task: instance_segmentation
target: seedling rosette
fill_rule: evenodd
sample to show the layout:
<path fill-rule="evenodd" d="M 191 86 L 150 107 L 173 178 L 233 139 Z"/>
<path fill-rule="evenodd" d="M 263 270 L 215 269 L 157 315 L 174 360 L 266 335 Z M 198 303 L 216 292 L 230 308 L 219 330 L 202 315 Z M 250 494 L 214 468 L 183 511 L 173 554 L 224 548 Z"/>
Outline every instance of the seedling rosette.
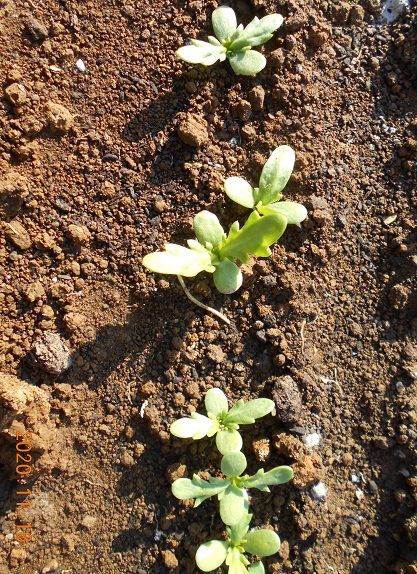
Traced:
<path fill-rule="evenodd" d="M 191 44 L 177 49 L 176 56 L 180 59 L 191 64 L 201 64 L 208 67 L 219 61 L 228 60 L 232 68 L 237 75 L 243 75 L 254 76 L 264 68 L 266 64 L 265 56 L 252 48 L 263 44 L 272 38 L 273 34 L 283 23 L 282 15 L 276 14 L 268 15 L 260 19 L 256 17 L 245 27 L 241 24 L 238 26 L 235 12 L 231 7 L 221 6 L 212 13 L 212 24 L 215 36 L 208 36 L 208 42 L 192 39 Z"/>
<path fill-rule="evenodd" d="M 246 180 L 240 177 L 230 177 L 225 180 L 224 189 L 229 198 L 246 208 L 253 209 L 260 214 L 267 216 L 272 214 L 284 216 L 288 224 L 294 224 L 298 225 L 307 218 L 307 209 L 301 204 L 290 201 L 281 201 L 283 191 L 293 171 L 295 160 L 294 150 L 289 145 L 282 145 L 275 149 L 263 167 L 258 187 L 253 188 Z"/>
<path fill-rule="evenodd" d="M 241 450 L 242 446 L 242 438 L 238 430 L 241 425 L 253 424 L 256 420 L 265 416 L 271 412 L 274 407 L 273 401 L 265 398 L 254 399 L 247 402 L 240 400 L 229 410 L 227 396 L 219 388 L 213 388 L 208 390 L 205 397 L 205 404 L 207 416 L 194 412 L 191 416 L 178 419 L 171 424 L 170 431 L 174 436 L 181 438 L 190 438 L 197 440 L 207 437 L 216 436 L 216 445 L 220 453 L 224 455 Z"/>

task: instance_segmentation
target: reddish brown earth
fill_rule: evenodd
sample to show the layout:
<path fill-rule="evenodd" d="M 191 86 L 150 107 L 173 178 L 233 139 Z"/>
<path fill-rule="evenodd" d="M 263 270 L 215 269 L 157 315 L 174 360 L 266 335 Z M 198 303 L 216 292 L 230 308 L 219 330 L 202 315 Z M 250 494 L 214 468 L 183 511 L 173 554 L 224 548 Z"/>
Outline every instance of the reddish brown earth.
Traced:
<path fill-rule="evenodd" d="M 415 7 L 392 27 L 380 22 L 376 1 L 255 0 L 232 3 L 242 21 L 276 10 L 285 15 L 285 27 L 264 48 L 270 64 L 256 79 L 234 77 L 225 63 L 209 69 L 190 68 L 174 59 L 174 50 L 191 37 L 207 35 L 214 2 L 66 1 L 0 0 L 1 63 L 0 210 L 1 335 L 0 428 L 0 573 L 127 574 L 196 572 L 193 555 L 199 542 L 220 534 L 213 501 L 195 510 L 172 497 L 169 484 L 177 477 L 217 468 L 218 459 L 210 440 L 191 444 L 169 438 L 169 422 L 199 406 L 205 389 L 219 385 L 231 398 L 278 397 L 277 413 L 243 433 L 251 469 L 283 463 L 295 464 L 295 483 L 253 497 L 257 525 L 273 525 L 284 540 L 279 556 L 267 560 L 269 572 L 300 574 L 411 574 L 417 572 L 417 341 L 417 227 L 417 28 Z M 153 276 L 141 267 L 141 257 L 170 239 L 181 242 L 191 236 L 192 217 L 199 209 L 210 208 L 227 224 L 244 215 L 222 195 L 223 178 L 239 174 L 255 182 L 271 149 L 286 142 L 295 148 L 298 162 L 285 196 L 306 204 L 310 217 L 300 230 L 291 226 L 269 260 L 259 260 L 246 272 L 244 286 L 236 295 L 221 297 L 203 275 L 188 285 L 206 303 L 222 309 L 233 323 L 229 328 L 190 305 L 175 280 Z M 37 436 L 35 473 L 28 483 L 34 493 L 31 507 L 17 510 L 12 425 L 22 425 Z M 14 539 L 16 522 L 31 522 L 34 541 L 19 545 Z M 320 478 L 328 488 L 326 500 L 314 500 L 310 489 Z M 301 437 L 316 430 L 323 439 L 318 447 L 306 448 Z M 87 69 L 79 72 L 74 63 L 81 57 Z"/>

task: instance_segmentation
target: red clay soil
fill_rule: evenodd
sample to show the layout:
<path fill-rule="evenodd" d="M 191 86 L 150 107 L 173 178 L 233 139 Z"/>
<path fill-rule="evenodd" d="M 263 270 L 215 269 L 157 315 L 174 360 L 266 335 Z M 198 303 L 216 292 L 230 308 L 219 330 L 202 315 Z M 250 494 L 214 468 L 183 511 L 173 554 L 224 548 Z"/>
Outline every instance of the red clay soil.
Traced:
<path fill-rule="evenodd" d="M 284 541 L 279 555 L 266 560 L 268 573 L 315 574 L 412 574 L 417 572 L 417 284 L 416 215 L 417 193 L 417 8 L 413 8 L 392 26 L 378 15 L 378 1 L 260 0 L 232 2 L 242 22 L 278 10 L 286 24 L 264 48 L 269 66 L 255 78 L 235 77 L 226 62 L 204 70 L 176 61 L 173 51 L 193 37 L 206 37 L 215 3 L 202 1 L 74 0 L 0 0 L 1 65 L 0 144 L 0 301 L 2 312 L 0 343 L 0 573 L 128 574 L 197 572 L 193 556 L 199 543 L 222 534 L 212 501 L 196 509 L 173 498 L 169 485 L 175 478 L 218 468 L 218 457 L 210 439 L 194 443 L 170 439 L 168 428 L 173 419 L 200 407 L 205 389 L 220 386 L 232 400 L 262 396 L 276 398 L 277 412 L 243 433 L 251 470 L 285 463 L 294 465 L 295 482 L 252 497 L 257 525 L 272 525 Z M 195 295 L 224 312 L 232 322 L 230 328 L 190 304 L 175 279 L 155 276 L 143 269 L 140 258 L 169 240 L 183 242 L 192 235 L 192 218 L 201 208 L 213 210 L 225 225 L 246 216 L 223 195 L 223 178 L 238 174 L 254 182 L 273 147 L 286 143 L 296 149 L 297 163 L 284 197 L 305 203 L 310 217 L 299 229 L 291 225 L 270 259 L 258 260 L 245 270 L 245 284 L 234 296 L 220 296 L 207 276 L 186 282 Z M 14 432 L 32 432 L 36 471 L 24 485 L 16 483 Z M 31 523 L 32 542 L 16 542 L 16 524 Z M 32 488 L 31 507 L 16 507 L 21 488 Z M 322 480 L 328 495 L 319 501 L 312 496 L 312 486 Z M 308 448 L 302 439 L 312 431 L 321 435 L 320 445 Z M 81 58 L 85 72 L 75 65 Z"/>

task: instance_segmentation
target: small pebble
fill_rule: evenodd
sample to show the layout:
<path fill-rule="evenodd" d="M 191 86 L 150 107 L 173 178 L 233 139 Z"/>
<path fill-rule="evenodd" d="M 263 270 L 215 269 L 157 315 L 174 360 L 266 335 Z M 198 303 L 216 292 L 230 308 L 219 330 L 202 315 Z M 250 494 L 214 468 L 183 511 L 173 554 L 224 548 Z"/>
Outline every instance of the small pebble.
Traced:
<path fill-rule="evenodd" d="M 319 433 L 314 432 L 303 437 L 302 439 L 305 445 L 310 448 L 315 447 L 319 445 L 321 441 L 321 437 Z"/>
<path fill-rule="evenodd" d="M 311 488 L 311 493 L 313 498 L 316 500 L 322 500 L 326 498 L 327 496 L 327 489 L 326 485 L 322 482 L 321 481 L 317 483 Z"/>
<path fill-rule="evenodd" d="M 82 59 L 78 59 L 76 62 L 76 66 L 79 71 L 84 73 L 86 71 L 86 67 L 84 61 Z"/>

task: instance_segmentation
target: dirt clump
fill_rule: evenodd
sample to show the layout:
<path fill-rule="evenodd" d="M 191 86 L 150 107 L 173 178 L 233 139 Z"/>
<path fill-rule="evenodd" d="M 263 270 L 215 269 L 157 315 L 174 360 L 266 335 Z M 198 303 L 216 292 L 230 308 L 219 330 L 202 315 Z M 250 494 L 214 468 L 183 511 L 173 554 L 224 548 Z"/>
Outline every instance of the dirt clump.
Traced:
<path fill-rule="evenodd" d="M 59 375 L 70 367 L 72 362 L 70 350 L 65 342 L 58 333 L 46 332 L 38 339 L 33 343 L 32 352 L 37 362 L 43 370 L 54 375 Z"/>
<path fill-rule="evenodd" d="M 269 379 L 268 383 L 273 385 L 272 396 L 275 404 L 276 414 L 276 418 L 280 421 L 286 424 L 294 423 L 298 421 L 302 412 L 302 399 L 296 383 L 292 377 L 287 375 L 277 378 Z"/>
<path fill-rule="evenodd" d="M 193 147 L 199 147 L 208 143 L 209 141 L 208 125 L 206 120 L 202 117 L 198 117 L 188 112 L 183 119 L 181 119 L 178 125 L 177 132 L 180 139 L 186 144 Z"/>
<path fill-rule="evenodd" d="M 46 119 L 48 126 L 52 132 L 65 134 L 70 131 L 74 124 L 74 118 L 67 108 L 61 104 L 55 103 L 49 100 L 45 107 Z"/>

